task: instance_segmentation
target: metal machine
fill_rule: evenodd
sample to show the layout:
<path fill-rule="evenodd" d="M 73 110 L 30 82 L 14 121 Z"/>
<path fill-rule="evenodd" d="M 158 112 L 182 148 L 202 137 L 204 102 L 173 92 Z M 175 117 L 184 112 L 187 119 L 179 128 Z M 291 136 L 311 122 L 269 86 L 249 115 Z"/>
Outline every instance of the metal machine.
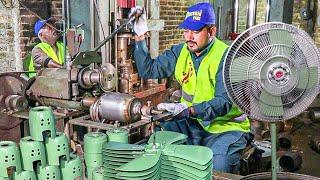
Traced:
<path fill-rule="evenodd" d="M 108 15 L 101 16 L 101 12 L 98 8 L 98 4 L 90 4 L 95 7 L 90 9 L 95 16 L 83 16 L 80 21 L 72 16 L 75 12 L 74 7 L 77 2 L 69 1 L 64 2 L 65 32 L 64 40 L 68 42 L 67 46 L 68 52 L 65 57 L 65 68 L 60 69 L 48 68 L 39 71 L 35 77 L 28 80 L 19 77 L 19 73 L 8 73 L 0 75 L 0 79 L 2 86 L 0 90 L 1 126 L 0 133 L 4 135 L 2 140 L 19 140 L 26 131 L 22 130 L 22 135 L 19 131 L 28 126 L 21 121 L 28 118 L 29 107 L 41 105 L 52 107 L 58 119 L 66 120 L 56 124 L 63 130 L 77 141 L 79 133 L 75 132 L 73 126 L 81 126 L 86 127 L 88 131 L 108 130 L 121 127 L 129 131 L 130 142 L 136 142 L 142 140 L 151 133 L 153 121 L 167 118 L 171 115 L 154 110 L 153 106 L 168 99 L 171 89 L 167 87 L 166 83 L 158 83 L 158 80 L 142 80 L 138 76 L 132 56 L 132 41 L 131 23 L 135 18 L 127 19 L 130 8 L 136 5 L 135 0 L 129 1 L 115 1 L 106 5 L 99 4 L 99 8 L 105 8 L 110 10 Z M 89 27 L 83 23 L 94 22 L 96 18 L 100 20 L 101 25 L 90 25 L 88 31 L 82 30 Z M 108 29 L 107 34 L 101 33 L 102 20 L 109 22 L 104 29 Z M 13 127 L 17 128 L 17 132 L 12 131 L 6 132 Z M 148 28 L 152 30 L 159 29 L 159 23 L 156 28 Z M 97 35 L 87 37 L 88 33 Z M 71 26 L 71 25 L 80 22 L 80 25 Z M 150 20 L 151 24 L 158 22 Z M 80 3 L 85 4 L 87 0 Z"/>

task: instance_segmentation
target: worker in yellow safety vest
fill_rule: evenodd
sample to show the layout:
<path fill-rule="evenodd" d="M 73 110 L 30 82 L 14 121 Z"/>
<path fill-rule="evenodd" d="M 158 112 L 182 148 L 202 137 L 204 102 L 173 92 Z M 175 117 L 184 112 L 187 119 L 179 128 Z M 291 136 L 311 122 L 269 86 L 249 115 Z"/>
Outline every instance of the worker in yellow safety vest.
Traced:
<path fill-rule="evenodd" d="M 179 26 L 183 31 L 185 42 L 180 44 L 174 45 L 156 58 L 152 59 L 148 51 L 144 34 L 148 31 L 144 9 L 140 7 L 133 7 L 129 16 L 136 16 L 133 28 L 135 36 L 135 46 L 134 57 L 140 77 L 147 79 L 163 78 L 174 76 L 181 86 L 181 96 L 180 103 L 162 103 L 158 105 L 158 109 L 166 110 L 173 113 L 172 121 L 162 122 L 161 127 L 165 130 L 173 131 L 182 133 L 188 135 L 187 144 L 207 146 L 213 150 L 213 169 L 217 171 L 235 173 L 239 172 L 241 152 L 246 146 L 250 136 L 250 126 L 249 119 L 233 104 L 228 96 L 223 83 L 222 73 L 223 69 L 223 63 L 228 47 L 225 43 L 215 37 L 216 31 L 213 5 L 209 3 L 198 3 L 188 8 L 184 21 Z"/>
<path fill-rule="evenodd" d="M 33 49 L 31 55 L 31 60 L 29 64 L 28 62 L 28 70 L 30 71 L 39 70 L 42 68 L 62 68 L 64 64 L 64 46 L 62 42 L 58 41 L 60 34 L 56 29 L 54 25 L 55 19 L 53 18 L 49 18 L 45 20 L 39 20 L 35 23 L 34 30 L 36 36 L 40 39 L 41 43 L 37 44 Z M 35 73 L 29 73 L 29 77 L 31 77 L 35 76 Z"/>

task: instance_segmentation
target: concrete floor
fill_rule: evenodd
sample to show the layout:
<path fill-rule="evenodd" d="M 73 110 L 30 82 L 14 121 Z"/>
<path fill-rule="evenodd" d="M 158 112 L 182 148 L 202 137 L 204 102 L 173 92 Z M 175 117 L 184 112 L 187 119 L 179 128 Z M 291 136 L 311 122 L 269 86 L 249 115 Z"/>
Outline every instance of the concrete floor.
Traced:
<path fill-rule="evenodd" d="M 309 144 L 310 140 L 313 136 L 317 136 L 320 137 L 320 122 L 315 122 L 313 123 L 309 120 L 303 120 L 299 119 L 301 120 L 296 120 L 294 124 L 293 131 L 291 134 L 292 140 L 292 150 L 297 150 L 302 156 L 303 161 L 302 165 L 300 169 L 294 172 L 295 173 L 304 174 L 313 176 L 320 177 L 320 153 L 318 153 L 310 148 Z"/>

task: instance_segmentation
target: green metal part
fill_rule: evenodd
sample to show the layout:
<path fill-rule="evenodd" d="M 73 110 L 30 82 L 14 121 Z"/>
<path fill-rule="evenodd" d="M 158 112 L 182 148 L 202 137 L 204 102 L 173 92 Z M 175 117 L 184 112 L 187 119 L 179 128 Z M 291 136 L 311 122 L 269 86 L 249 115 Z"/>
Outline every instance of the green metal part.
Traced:
<path fill-rule="evenodd" d="M 212 161 L 213 153 L 211 149 L 203 146 L 183 145 L 167 145 L 163 150 L 163 155 L 168 156 L 170 156 L 186 160 L 191 162 L 197 164 L 204 166 L 204 165 L 208 164 L 208 162 Z"/>
<path fill-rule="evenodd" d="M 65 156 L 69 162 L 70 156 L 70 151 L 69 142 L 67 137 L 64 133 L 58 132 L 57 131 L 56 137 L 53 138 L 51 137 L 45 139 L 45 147 L 47 151 L 46 158 L 47 156 L 48 163 L 49 165 L 54 166 L 59 166 L 60 164 L 60 158 Z"/>
<path fill-rule="evenodd" d="M 20 154 L 19 149 L 15 142 L 9 141 L 0 141 L 0 177 L 4 177 L 4 178 L 8 177 L 13 174 L 8 174 L 8 168 L 15 168 L 15 172 L 20 173 L 22 169 L 21 166 Z"/>
<path fill-rule="evenodd" d="M 62 178 L 62 180 L 66 180 L 78 178 L 82 179 L 83 173 L 82 163 L 79 156 L 76 155 L 72 153 L 70 155 L 70 160 L 68 161 L 66 157 L 62 158 L 62 160 L 60 166 Z"/>
<path fill-rule="evenodd" d="M 92 176 L 94 180 L 104 180 L 103 171 L 104 173 L 104 171 L 102 167 L 97 167 L 99 168 L 95 168 L 93 172 L 93 175 Z"/>
<path fill-rule="evenodd" d="M 84 156 L 86 166 L 94 167 L 98 167 L 102 166 L 103 162 L 102 163 L 103 158 L 102 160 L 102 154 L 91 154 L 85 153 Z"/>
<path fill-rule="evenodd" d="M 108 139 L 109 141 L 118 142 L 124 143 L 128 143 L 128 131 L 123 129 L 115 129 L 111 131 L 107 131 Z"/>
<path fill-rule="evenodd" d="M 270 123 L 271 137 L 271 155 L 272 163 L 271 161 L 272 169 L 272 180 L 276 180 L 277 179 L 278 167 L 276 151 L 277 152 L 276 146 L 277 142 L 277 134 L 276 123 L 272 122 Z"/>
<path fill-rule="evenodd" d="M 84 153 L 100 153 L 101 155 L 103 146 L 106 143 L 108 139 L 107 135 L 101 132 L 92 132 L 85 134 L 84 139 Z"/>
<path fill-rule="evenodd" d="M 37 170 L 37 176 L 39 180 L 61 180 L 61 175 L 60 171 L 59 166 L 49 166 L 51 165 L 43 167 L 39 164 L 38 163 Z"/>
<path fill-rule="evenodd" d="M 21 139 L 20 140 L 21 159 L 22 161 L 22 168 L 27 171 L 34 171 L 34 165 L 33 167 L 34 162 L 39 161 L 42 163 L 40 164 L 44 166 L 47 164 L 46 159 L 45 148 L 43 142 L 39 141 L 34 141 L 31 136 L 28 136 Z"/>
<path fill-rule="evenodd" d="M 169 131 L 159 131 L 157 132 L 152 134 L 149 139 L 148 142 L 148 144 L 152 144 L 155 141 L 157 143 L 165 145 L 168 144 L 176 144 L 176 142 L 184 142 L 187 138 L 187 136 L 183 134 L 175 132 Z"/>
<path fill-rule="evenodd" d="M 35 171 L 23 171 L 20 173 L 14 173 L 13 179 L 16 180 L 37 180 L 36 174 Z"/>
<path fill-rule="evenodd" d="M 8 177 L 0 177 L 0 180 L 10 180 L 10 178 Z"/>
<path fill-rule="evenodd" d="M 126 144 L 118 142 L 110 142 L 110 141 L 104 145 L 103 149 L 104 151 L 113 152 L 117 154 L 131 154 L 136 152 L 134 151 L 144 151 L 145 149 L 145 147 L 141 145 L 130 144 Z"/>
<path fill-rule="evenodd" d="M 98 167 L 94 167 L 86 166 L 86 176 L 88 180 L 94 180 L 93 177 L 93 172 L 95 168 L 96 168 Z"/>
<path fill-rule="evenodd" d="M 55 122 L 55 118 L 52 110 L 50 107 L 40 106 L 39 107 L 35 107 L 30 109 L 29 114 L 29 122 L 30 132 L 31 136 L 34 141 L 44 141 L 44 140 L 43 136 L 47 136 L 48 135 L 53 138 L 56 136 Z"/>

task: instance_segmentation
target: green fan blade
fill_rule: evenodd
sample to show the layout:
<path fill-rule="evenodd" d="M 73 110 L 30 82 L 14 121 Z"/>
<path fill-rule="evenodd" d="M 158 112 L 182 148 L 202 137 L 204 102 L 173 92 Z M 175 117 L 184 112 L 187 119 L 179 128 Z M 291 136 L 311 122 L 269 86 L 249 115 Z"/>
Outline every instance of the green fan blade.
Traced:
<path fill-rule="evenodd" d="M 253 59 L 247 56 L 242 56 L 237 58 L 232 61 L 232 69 L 230 71 L 230 77 L 231 83 L 235 83 L 248 80 L 249 79 L 251 79 L 248 76 L 248 64 L 250 64 L 251 60 Z"/>
<path fill-rule="evenodd" d="M 269 116 L 273 117 L 278 116 L 283 116 L 284 110 L 283 111 L 283 106 L 281 96 L 275 96 L 269 93 L 262 89 L 260 96 L 260 110 L 265 116 Z"/>
<path fill-rule="evenodd" d="M 188 139 L 187 138 L 187 136 L 181 133 L 174 132 L 170 131 L 159 131 L 151 135 L 148 141 L 148 144 L 153 144 L 154 140 L 155 140 L 156 143 L 163 144 L 163 145 L 168 144 L 173 144 L 180 141 Z"/>
<path fill-rule="evenodd" d="M 137 158 L 122 166 L 117 169 L 117 170 L 122 171 L 130 172 L 130 171 L 134 172 L 143 171 L 147 170 L 155 166 L 159 163 L 161 155 L 161 151 L 155 151 L 151 153 L 151 152 L 146 153 Z"/>
<path fill-rule="evenodd" d="M 105 150 L 124 151 L 143 151 L 145 147 L 140 145 L 128 144 L 117 142 L 109 142 L 105 144 L 103 148 Z"/>
<path fill-rule="evenodd" d="M 195 179 L 197 179 L 206 177 L 208 174 L 209 173 L 211 172 L 212 168 L 209 166 L 203 171 L 195 169 L 195 168 L 185 165 L 177 163 L 171 162 L 165 162 L 167 163 L 162 163 L 161 168 L 162 170 L 165 169 L 179 172 L 187 175 L 190 176 L 199 177 Z"/>
<path fill-rule="evenodd" d="M 213 154 L 212 150 L 210 148 L 202 146 L 184 145 L 167 145 L 163 150 L 163 155 L 167 156 L 171 156 L 187 160 L 188 161 L 190 161 L 200 165 L 204 165 L 208 163 L 208 162 L 212 160 Z"/>
<path fill-rule="evenodd" d="M 318 79 L 318 67 L 306 67 L 299 69 L 300 76 L 299 77 L 299 81 L 297 85 L 297 88 L 302 89 L 309 89 L 317 85 Z"/>
<path fill-rule="evenodd" d="M 162 162 L 170 161 L 173 162 L 181 163 L 192 167 L 199 170 L 205 170 L 208 166 L 212 165 L 212 163 L 210 160 L 207 164 L 203 165 L 196 164 L 190 161 L 185 160 L 183 159 L 170 156 L 162 156 Z"/>
<path fill-rule="evenodd" d="M 289 31 L 282 29 L 271 29 L 268 31 L 270 38 L 271 45 L 272 44 L 282 44 L 292 46 L 294 43 L 293 37 L 291 33 Z"/>
<path fill-rule="evenodd" d="M 138 178 L 143 179 L 150 178 L 157 175 L 160 170 L 160 163 L 161 165 L 160 161 L 157 165 L 147 170 L 143 171 L 120 172 L 117 175 L 117 177 L 124 177 L 128 178 L 130 177 L 132 179 L 136 179 Z"/>

